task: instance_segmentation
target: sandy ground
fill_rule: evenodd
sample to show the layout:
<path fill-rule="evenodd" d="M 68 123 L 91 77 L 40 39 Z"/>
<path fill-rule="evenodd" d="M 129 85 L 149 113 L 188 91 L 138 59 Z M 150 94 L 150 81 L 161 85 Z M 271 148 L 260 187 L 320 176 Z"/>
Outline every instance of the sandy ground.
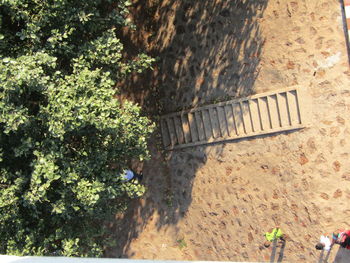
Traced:
<path fill-rule="evenodd" d="M 157 10 L 153 10 L 155 15 L 156 33 L 149 34 L 144 43 L 150 52 L 159 56 L 160 60 L 148 84 L 143 84 L 145 90 L 152 90 L 152 85 L 159 87 L 160 93 L 143 92 L 135 100 L 146 106 L 152 96 L 159 96 L 164 113 L 251 94 L 297 85 L 308 95 L 303 104 L 308 126 L 301 131 L 278 134 L 220 144 L 209 145 L 164 153 L 159 145 L 159 135 L 155 135 L 151 145 L 152 159 L 144 164 L 145 185 L 149 188 L 147 194 L 140 200 L 135 201 L 127 214 L 119 217 L 115 227 L 118 231 L 118 247 L 110 251 L 110 256 L 146 259 L 261 261 L 269 261 L 272 249 L 263 248 L 264 234 L 271 227 L 279 225 L 290 237 L 283 252 L 283 262 L 317 262 L 320 252 L 313 249 L 321 234 L 330 233 L 337 228 L 350 228 L 350 176 L 349 155 L 350 145 L 347 139 L 350 133 L 350 74 L 340 4 L 337 0 L 307 0 L 233 1 L 223 0 L 181 1 L 165 0 Z M 334 247 L 327 262 L 332 262 L 337 254 L 338 262 L 350 262 L 347 252 Z M 134 42 L 140 45 L 140 38 L 135 35 Z M 144 8 L 143 1 L 134 8 Z M 140 85 L 141 80 L 135 79 L 135 83 Z"/>

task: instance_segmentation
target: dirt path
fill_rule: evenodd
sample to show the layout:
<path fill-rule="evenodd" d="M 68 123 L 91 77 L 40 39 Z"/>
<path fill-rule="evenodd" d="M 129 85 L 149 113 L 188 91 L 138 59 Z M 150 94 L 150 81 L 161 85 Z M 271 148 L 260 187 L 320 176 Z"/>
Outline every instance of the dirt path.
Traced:
<path fill-rule="evenodd" d="M 346 139 L 350 133 L 350 74 L 339 2 L 335 0 L 314 0 L 292 1 L 288 0 L 252 1 L 162 1 L 161 7 L 155 13 L 155 19 L 161 27 L 148 38 L 149 50 L 160 57 L 159 65 L 151 77 L 152 85 L 160 87 L 160 98 L 165 112 L 259 92 L 298 85 L 310 96 L 310 114 L 308 127 L 300 132 L 293 132 L 221 144 L 186 149 L 163 154 L 155 144 L 151 144 L 152 158 L 144 166 L 145 182 L 149 189 L 145 197 L 135 202 L 120 225 L 119 246 L 111 252 L 115 256 L 144 259 L 219 260 L 256 261 L 269 260 L 272 251 L 262 247 L 264 231 L 278 224 L 292 239 L 286 243 L 283 262 L 315 262 L 319 254 L 313 247 L 322 233 L 329 233 L 337 227 L 349 228 L 350 204 L 350 168 L 348 164 L 350 146 Z M 331 260 L 337 254 L 335 249 L 331 254 Z M 156 136 L 151 142 L 159 142 Z M 140 41 L 135 35 L 135 42 Z"/>

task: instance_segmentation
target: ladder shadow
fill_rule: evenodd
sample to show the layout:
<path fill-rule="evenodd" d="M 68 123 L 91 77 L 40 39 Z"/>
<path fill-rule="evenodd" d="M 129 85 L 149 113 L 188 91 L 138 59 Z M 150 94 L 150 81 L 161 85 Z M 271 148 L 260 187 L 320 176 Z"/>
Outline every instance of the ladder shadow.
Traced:
<path fill-rule="evenodd" d="M 328 251 L 327 252 L 325 256 L 325 251 L 323 250 L 321 251 L 318 263 L 328 263 L 328 260 L 330 255 L 331 249 Z"/>

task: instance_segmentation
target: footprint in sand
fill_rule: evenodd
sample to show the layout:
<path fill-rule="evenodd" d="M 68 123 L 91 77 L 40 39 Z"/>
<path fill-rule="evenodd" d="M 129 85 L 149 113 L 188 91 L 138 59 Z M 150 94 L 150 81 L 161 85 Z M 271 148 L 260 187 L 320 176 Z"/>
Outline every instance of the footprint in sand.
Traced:
<path fill-rule="evenodd" d="M 215 192 L 215 198 L 218 199 L 219 199 L 219 196 L 218 192 Z"/>

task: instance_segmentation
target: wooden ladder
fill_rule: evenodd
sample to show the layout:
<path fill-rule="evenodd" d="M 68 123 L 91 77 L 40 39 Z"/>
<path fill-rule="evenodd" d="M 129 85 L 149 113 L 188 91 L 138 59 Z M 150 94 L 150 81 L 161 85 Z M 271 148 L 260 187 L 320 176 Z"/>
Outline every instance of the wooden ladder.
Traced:
<path fill-rule="evenodd" d="M 164 148 L 169 150 L 187 147 L 242 138 L 284 131 L 302 128 L 304 127 L 303 122 L 299 94 L 296 87 L 287 89 L 255 95 L 245 98 L 241 98 L 184 111 L 169 114 L 162 116 L 160 122 Z"/>

